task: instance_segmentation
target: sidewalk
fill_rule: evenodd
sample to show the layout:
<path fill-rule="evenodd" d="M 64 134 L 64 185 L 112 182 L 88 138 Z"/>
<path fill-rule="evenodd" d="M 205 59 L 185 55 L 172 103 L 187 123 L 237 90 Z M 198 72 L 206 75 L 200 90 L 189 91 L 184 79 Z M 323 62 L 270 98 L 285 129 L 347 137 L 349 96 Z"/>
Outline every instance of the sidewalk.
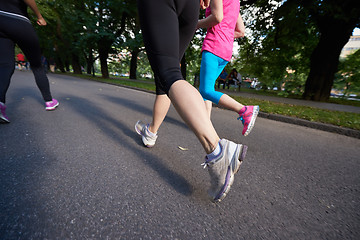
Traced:
<path fill-rule="evenodd" d="M 266 96 L 258 94 L 254 94 L 236 91 L 234 90 L 224 90 L 220 89 L 220 91 L 229 95 L 240 96 L 246 98 L 252 98 L 264 100 L 281 103 L 312 107 L 321 109 L 337 111 L 350 112 L 356 113 L 360 114 L 360 107 L 345 105 L 321 102 L 311 101 L 298 99 L 282 98 L 283 97 Z M 307 120 L 275 114 L 264 113 L 260 111 L 259 117 L 267 118 L 273 120 L 294 124 L 316 129 L 348 136 L 360 139 L 360 131 L 352 129 L 316 122 L 312 122 Z"/>
<path fill-rule="evenodd" d="M 230 90 L 225 89 L 225 90 L 220 89 L 220 91 L 229 95 L 245 97 L 246 98 L 253 98 L 275 102 L 282 103 L 297 105 L 306 106 L 323 109 L 330 110 L 348 112 L 359 113 L 360 115 L 360 107 L 345 105 L 336 104 L 332 103 L 320 102 L 312 101 L 297 99 L 286 98 L 270 96 L 263 96 L 265 95 L 247 93 L 239 91 L 236 91 L 232 89 Z"/>
<path fill-rule="evenodd" d="M 226 89 L 215 89 L 218 91 L 228 94 L 228 95 L 239 96 L 247 98 L 253 98 L 262 100 L 266 100 L 274 102 L 290 104 L 303 106 L 307 106 L 317 108 L 329 110 L 338 111 L 358 113 L 360 114 L 360 107 L 345 105 L 330 103 L 312 101 L 297 99 L 269 96 L 264 96 L 264 95 L 248 93 L 240 91 L 236 91 L 233 89 L 228 90 Z M 131 79 L 123 79 L 127 81 L 150 83 L 147 81 L 137 80 Z"/>
<path fill-rule="evenodd" d="M 323 109 L 330 110 L 347 112 L 351 112 L 360 114 L 360 107 L 359 107 L 329 103 L 311 101 L 305 100 L 285 98 L 280 97 L 266 96 L 258 94 L 254 94 L 236 91 L 233 89 L 229 90 L 225 89 L 226 90 L 220 89 L 220 91 L 229 95 L 245 97 L 246 98 L 253 98 L 262 100 L 266 100 L 274 102 L 306 106 Z M 308 121 L 303 119 L 285 116 L 276 114 L 272 114 L 261 112 L 261 106 L 260 108 L 260 112 L 258 116 L 267 119 L 289 123 L 329 132 L 331 132 L 343 135 L 360 139 L 360 131 L 343 127 L 339 127 L 334 125 Z M 154 93 L 154 92 L 130 86 L 120 85 L 120 86 L 133 89 Z M 128 79 L 123 79 L 127 81 L 145 82 L 147 81 Z"/>

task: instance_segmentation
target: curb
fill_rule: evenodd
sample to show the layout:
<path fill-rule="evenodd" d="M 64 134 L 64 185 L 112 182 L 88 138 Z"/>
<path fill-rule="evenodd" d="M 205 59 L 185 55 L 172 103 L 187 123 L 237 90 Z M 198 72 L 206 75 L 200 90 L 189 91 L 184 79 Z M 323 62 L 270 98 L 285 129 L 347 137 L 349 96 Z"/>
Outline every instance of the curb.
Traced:
<path fill-rule="evenodd" d="M 335 125 L 328 124 L 316 122 L 311 122 L 311 121 L 298 118 L 290 117 L 282 115 L 259 112 L 258 116 L 262 118 L 283 122 L 287 123 L 306 127 L 310 128 L 338 134 L 343 135 L 354 138 L 360 139 L 360 131 L 358 130 L 335 126 Z M 149 93 L 153 94 L 157 94 L 153 91 L 147 90 L 135 87 L 118 84 L 110 83 L 106 83 L 108 84 L 117 86 L 131 89 Z M 221 108 L 221 107 L 215 105 L 216 107 Z"/>

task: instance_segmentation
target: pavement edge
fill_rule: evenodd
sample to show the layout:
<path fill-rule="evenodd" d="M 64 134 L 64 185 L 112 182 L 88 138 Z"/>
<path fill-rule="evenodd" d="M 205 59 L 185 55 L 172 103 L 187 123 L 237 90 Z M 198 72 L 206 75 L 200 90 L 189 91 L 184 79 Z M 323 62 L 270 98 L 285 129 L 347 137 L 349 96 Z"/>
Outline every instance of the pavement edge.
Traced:
<path fill-rule="evenodd" d="M 315 129 L 347 136 L 360 139 L 360 131 L 358 130 L 351 129 L 323 123 L 316 122 L 312 122 L 308 120 L 297 118 L 280 115 L 261 112 L 259 112 L 258 116 L 262 118 L 283 122 L 296 125 L 304 126 L 306 127 Z M 145 92 L 153 94 L 157 94 L 153 91 L 147 90 L 135 87 L 118 84 L 110 83 L 106 83 L 108 84 L 117 86 L 131 89 Z M 222 108 L 216 105 L 214 105 L 217 107 Z M 102 81 L 97 81 L 100 82 Z"/>

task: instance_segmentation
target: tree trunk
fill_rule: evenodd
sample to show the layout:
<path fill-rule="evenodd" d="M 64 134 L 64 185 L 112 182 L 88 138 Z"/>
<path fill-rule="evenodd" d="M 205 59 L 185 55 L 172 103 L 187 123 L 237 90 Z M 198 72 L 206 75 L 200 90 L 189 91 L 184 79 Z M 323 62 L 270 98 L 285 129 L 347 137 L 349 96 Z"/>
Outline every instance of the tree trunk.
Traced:
<path fill-rule="evenodd" d="M 72 53 L 72 64 L 73 70 L 75 74 L 82 74 L 81 67 L 79 60 L 78 54 L 77 56 L 75 53 Z"/>
<path fill-rule="evenodd" d="M 56 67 L 63 73 L 67 72 L 65 70 L 65 69 L 64 65 L 60 57 L 57 56 L 56 61 L 56 65 L 57 63 Z"/>
<path fill-rule="evenodd" d="M 68 60 L 65 60 L 65 68 L 66 72 L 70 72 L 70 65 Z"/>
<path fill-rule="evenodd" d="M 334 34 L 334 30 L 330 32 L 323 32 L 320 38 L 320 40 L 317 46 L 313 52 L 311 58 L 310 72 L 307 79 L 305 86 L 305 91 L 302 97 L 307 100 L 322 101 L 327 101 L 329 98 L 334 79 L 334 76 L 337 71 L 339 61 L 339 57 L 341 50 L 348 40 L 350 35 L 345 33 L 341 33 L 337 31 L 337 34 Z"/>
<path fill-rule="evenodd" d="M 184 80 L 186 80 L 187 74 L 186 62 L 185 53 L 181 60 L 181 72 L 183 76 Z"/>
<path fill-rule="evenodd" d="M 105 78 L 109 78 L 108 65 L 107 66 L 108 51 L 107 51 L 104 49 L 99 49 L 99 56 L 100 60 L 101 68 L 102 77 Z"/>
<path fill-rule="evenodd" d="M 87 61 L 87 74 L 92 74 L 93 62 L 93 55 L 92 50 L 90 47 L 88 54 L 87 59 L 86 57 Z"/>
<path fill-rule="evenodd" d="M 100 60 L 101 69 L 102 77 L 105 78 L 109 78 L 108 65 L 107 63 L 108 55 L 110 51 L 112 42 L 107 39 L 101 39 L 98 43 L 99 58 Z"/>
<path fill-rule="evenodd" d="M 349 39 L 353 30 L 357 25 L 359 20 L 360 14 L 359 8 L 356 7 L 360 5 L 358 0 L 344 0 L 340 2 L 334 0 L 332 1 L 328 1 L 328 9 L 337 9 L 338 15 L 326 14 L 318 18 L 318 25 L 321 36 L 318 44 L 311 55 L 310 72 L 305 85 L 305 91 L 303 95 L 303 99 L 318 101 L 327 101 L 329 98 L 335 75 L 338 67 L 340 54 L 342 49 Z"/>
<path fill-rule="evenodd" d="M 132 57 L 131 55 L 130 70 L 130 79 L 137 79 L 137 73 L 136 75 L 137 69 L 137 61 L 138 55 L 140 51 L 139 52 L 139 48 L 135 47 L 132 51 L 131 53 Z"/>

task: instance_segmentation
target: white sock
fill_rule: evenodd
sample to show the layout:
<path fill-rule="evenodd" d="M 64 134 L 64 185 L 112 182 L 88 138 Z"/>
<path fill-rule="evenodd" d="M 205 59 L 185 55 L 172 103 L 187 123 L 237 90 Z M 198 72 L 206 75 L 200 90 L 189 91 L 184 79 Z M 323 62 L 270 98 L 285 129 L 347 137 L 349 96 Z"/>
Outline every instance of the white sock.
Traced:
<path fill-rule="evenodd" d="M 147 126 L 147 129 L 146 127 L 148 134 L 152 137 L 158 136 L 157 135 L 157 131 L 156 133 L 152 133 L 149 129 L 149 126 Z"/>
<path fill-rule="evenodd" d="M 207 155 L 208 161 L 211 161 L 217 158 L 221 153 L 222 149 L 219 143 L 218 142 L 217 146 L 213 152 Z"/>

